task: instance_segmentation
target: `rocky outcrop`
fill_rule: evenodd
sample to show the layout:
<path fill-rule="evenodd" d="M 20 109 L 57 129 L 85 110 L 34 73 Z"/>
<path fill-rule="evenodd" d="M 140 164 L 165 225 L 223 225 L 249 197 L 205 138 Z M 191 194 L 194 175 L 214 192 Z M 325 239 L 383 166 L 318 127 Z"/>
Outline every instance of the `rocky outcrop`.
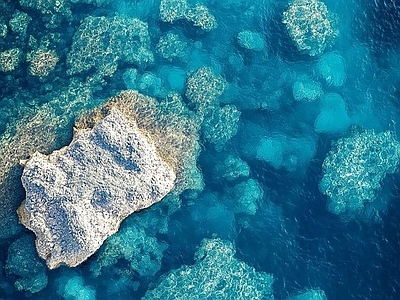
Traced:
<path fill-rule="evenodd" d="M 47 156 L 36 153 L 27 161 L 21 179 L 26 192 L 26 198 L 18 210 L 20 221 L 36 234 L 36 247 L 39 254 L 46 261 L 49 268 L 55 268 L 62 264 L 75 267 L 87 259 L 101 246 L 105 239 L 117 231 L 122 220 L 135 211 L 146 208 L 159 201 L 174 187 L 175 172 L 158 154 L 151 140 L 139 130 L 135 122 L 128 120 L 118 109 L 112 109 L 108 115 L 101 120 L 91 129 L 77 131 L 72 142 L 67 146 Z"/>

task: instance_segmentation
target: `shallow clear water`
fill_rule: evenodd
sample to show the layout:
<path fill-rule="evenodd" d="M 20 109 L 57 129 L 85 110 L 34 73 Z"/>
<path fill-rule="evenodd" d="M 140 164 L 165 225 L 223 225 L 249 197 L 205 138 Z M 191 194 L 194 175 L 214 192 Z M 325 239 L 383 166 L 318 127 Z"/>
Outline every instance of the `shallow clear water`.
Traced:
<path fill-rule="evenodd" d="M 195 265 L 194 253 L 204 238 L 218 237 L 231 242 L 236 250 L 235 257 L 256 270 L 274 276 L 273 295 L 275 299 L 283 299 L 311 289 L 322 289 L 328 299 L 400 299 L 400 207 L 397 164 L 394 172 L 385 172 L 374 197 L 359 211 L 336 215 L 327 205 L 331 202 L 319 186 L 325 172 L 322 165 L 338 141 L 358 130 L 373 129 L 376 133 L 388 131 L 399 132 L 400 42 L 400 2 L 396 0 L 357 1 L 353 0 L 325 0 L 336 35 L 321 53 L 311 56 L 297 47 L 281 19 L 290 1 L 205 0 L 188 2 L 189 7 L 201 2 L 219 25 L 209 31 L 194 26 L 194 22 L 182 19 L 169 23 L 160 21 L 160 0 L 89 1 L 64 0 L 60 11 L 55 10 L 53 2 L 2 0 L 0 22 L 7 33 L 0 37 L 0 52 L 15 48 L 21 49 L 21 57 L 13 71 L 0 71 L 0 119 L 2 180 L 0 184 L 0 299 L 110 299 L 139 299 L 160 284 L 167 274 L 186 265 Z M 44 263 L 33 250 L 33 234 L 18 224 L 15 210 L 24 198 L 24 191 L 19 179 L 21 172 L 17 162 L 37 150 L 48 153 L 67 144 L 71 140 L 74 120 L 83 111 L 99 105 L 122 90 L 132 88 L 161 100 L 171 91 L 179 93 L 189 108 L 196 110 L 187 93 L 187 80 L 193 72 L 205 66 L 226 82 L 224 92 L 216 99 L 218 108 L 233 104 L 241 113 L 239 121 L 230 123 L 212 139 L 206 136 L 213 124 L 204 121 L 201 134 L 201 152 L 197 162 L 204 179 L 204 191 L 182 193 L 175 212 L 171 203 L 162 203 L 133 215 L 123 222 L 119 234 L 123 240 L 117 248 L 116 261 L 106 262 L 108 241 L 94 256 L 76 268 L 61 267 L 55 270 L 44 269 Z M 90 67 L 90 58 L 83 63 L 82 71 L 71 71 L 79 59 L 71 56 L 74 51 L 81 22 L 89 16 L 138 18 L 148 24 L 148 50 L 154 54 L 153 63 L 117 58 L 116 68 L 110 76 L 102 76 L 97 64 L 104 65 L 113 60 L 112 55 Z M 59 60 L 49 74 L 41 79 L 30 74 L 31 61 L 27 55 L 38 49 L 54 50 Z M 38 274 L 48 277 L 47 286 L 35 293 L 17 290 L 15 283 L 21 276 L 34 277 Z M 176 34 L 182 44 L 171 50 L 160 50 L 159 40 L 169 32 Z M 242 161 L 237 175 L 227 174 L 236 168 L 223 163 L 230 154 Z M 16 25 L 24 23 L 14 15 L 18 11 L 27 13 L 31 20 L 24 31 Z M 24 126 L 36 117 L 41 125 L 32 129 Z M 23 252 L 15 242 L 22 239 L 29 250 Z M 248 40 L 238 34 L 246 31 L 257 33 Z M 232 137 L 226 141 L 218 138 L 231 130 Z M 40 137 L 46 143 L 29 142 L 34 136 Z M 219 299 L 236 299 L 234 295 L 224 295 Z M 100 275 L 96 270 L 99 264 L 104 264 Z M 378 159 L 375 168 L 384 168 Z M 87 290 L 80 295 L 76 290 Z"/>

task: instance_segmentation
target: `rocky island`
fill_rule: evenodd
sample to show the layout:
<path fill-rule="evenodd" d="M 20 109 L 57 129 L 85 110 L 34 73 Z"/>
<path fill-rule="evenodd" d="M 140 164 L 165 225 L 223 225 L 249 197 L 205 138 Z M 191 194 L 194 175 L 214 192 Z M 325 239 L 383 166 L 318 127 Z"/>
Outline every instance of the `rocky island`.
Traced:
<path fill-rule="evenodd" d="M 159 201 L 174 187 L 176 172 L 158 153 L 151 138 L 139 129 L 135 121 L 126 117 L 116 107 L 90 129 L 77 129 L 71 144 L 47 156 L 37 152 L 26 162 L 21 179 L 26 192 L 26 198 L 18 209 L 21 223 L 36 234 L 36 247 L 40 257 L 46 260 L 47 266 L 52 269 L 64 264 L 72 267 L 80 264 L 95 252 L 109 236 L 117 231 L 122 220 L 134 212 L 146 208 Z"/>

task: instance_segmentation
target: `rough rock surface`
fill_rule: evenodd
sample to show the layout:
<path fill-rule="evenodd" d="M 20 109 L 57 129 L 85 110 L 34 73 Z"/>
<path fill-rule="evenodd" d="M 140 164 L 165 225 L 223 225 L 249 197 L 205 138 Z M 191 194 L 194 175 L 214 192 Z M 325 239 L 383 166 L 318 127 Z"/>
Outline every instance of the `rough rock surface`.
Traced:
<path fill-rule="evenodd" d="M 122 220 L 135 211 L 146 208 L 159 201 L 173 188 L 176 175 L 172 168 L 159 157 L 153 145 L 143 133 L 139 131 L 135 123 L 126 119 L 119 110 L 114 109 L 90 130 L 81 130 L 76 133 L 71 144 L 47 156 L 36 152 L 26 163 L 21 180 L 26 191 L 26 198 L 18 210 L 21 222 L 36 234 L 36 247 L 39 254 L 46 261 L 49 268 L 55 268 L 62 264 L 74 267 L 84 261 L 100 247 L 105 239 L 117 231 Z"/>

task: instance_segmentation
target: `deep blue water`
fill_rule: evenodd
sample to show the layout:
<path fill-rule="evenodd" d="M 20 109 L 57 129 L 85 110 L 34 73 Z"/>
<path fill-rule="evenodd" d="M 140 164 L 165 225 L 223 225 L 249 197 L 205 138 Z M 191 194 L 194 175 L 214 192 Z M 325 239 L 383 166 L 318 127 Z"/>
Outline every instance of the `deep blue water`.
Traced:
<path fill-rule="evenodd" d="M 174 270 L 196 263 L 194 255 L 203 239 L 215 237 L 231 242 L 236 250 L 235 257 L 256 270 L 274 276 L 273 295 L 275 299 L 284 299 L 312 289 L 322 289 L 328 299 L 400 299 L 400 196 L 398 164 L 381 178 L 374 198 L 363 205 L 377 207 L 372 217 L 363 210 L 338 215 L 328 209 L 329 197 L 321 191 L 320 182 L 324 175 L 323 161 L 335 151 L 337 142 L 359 131 L 371 129 L 378 133 L 392 130 L 399 141 L 400 95 L 400 0 L 357 1 L 353 0 L 325 0 L 336 35 L 321 53 L 313 56 L 297 47 L 281 19 L 291 2 L 284 0 L 218 0 L 187 1 L 190 7 L 200 2 L 216 18 L 217 27 L 208 32 L 183 19 L 169 23 L 160 21 L 160 0 L 91 1 L 61 0 L 62 8 L 58 13 L 53 2 L 0 0 L 0 52 L 18 48 L 22 52 L 13 70 L 0 70 L 0 135 L 1 150 L 0 213 L 0 299 L 139 299 L 156 287 Z M 123 222 L 119 233 L 120 243 L 109 241 L 92 257 L 76 268 L 61 267 L 50 271 L 35 252 L 32 233 L 18 224 L 15 211 L 25 196 L 19 179 L 21 168 L 17 162 L 37 150 L 48 153 L 67 144 L 71 140 L 74 120 L 83 111 L 99 105 L 122 90 L 132 88 L 160 100 L 172 91 L 180 94 L 189 108 L 196 109 L 186 93 L 188 77 L 201 67 L 208 67 L 227 83 L 224 92 L 216 99 L 218 108 L 233 104 L 241 113 L 239 122 L 228 121 L 215 140 L 207 138 L 207 115 L 200 135 L 201 152 L 196 163 L 203 176 L 203 191 L 187 191 L 182 194 L 174 212 L 172 203 L 162 202 L 149 209 L 136 213 Z M 99 64 L 112 61 L 112 57 L 96 61 L 93 66 L 78 72 L 70 71 L 79 58 L 69 59 L 78 42 L 75 34 L 88 16 L 138 18 L 148 24 L 149 39 L 148 46 L 154 57 L 153 64 L 120 59 L 112 76 L 99 75 Z M 30 58 L 37 49 L 53 50 L 59 59 L 48 75 L 38 79 L 30 73 Z M 168 33 L 175 33 L 183 46 L 174 50 L 169 58 L 156 49 L 160 39 Z M 242 31 L 251 31 L 262 39 L 261 45 L 246 44 L 237 37 Z M 26 291 L 17 291 L 20 277 L 42 281 L 45 276 L 49 282 L 34 292 L 35 283 L 25 283 Z M 17 10 L 32 18 L 25 29 L 20 29 L 21 19 L 16 19 Z M 313 86 L 307 91 L 316 97 L 293 91 L 298 83 Z M 32 131 L 26 124 L 41 112 L 45 115 Z M 242 163 L 236 168 L 223 163 L 231 155 Z M 36 135 L 45 141 L 43 145 L 28 143 L 29 139 Z M 116 252 L 117 260 L 108 260 L 106 248 Z M 218 138 L 231 130 L 233 136 L 223 143 Z M 332 66 L 329 75 L 322 74 L 326 65 Z M 373 168 L 384 168 L 382 161 L 377 160 Z M 334 64 L 332 56 L 343 64 Z M 241 199 L 248 199 L 247 204 L 240 204 Z M 340 99 L 332 105 L 329 99 Z M 180 280 L 177 289 L 186 284 Z M 242 175 L 233 176 L 234 170 Z M 93 79 L 97 73 L 101 80 Z"/>

